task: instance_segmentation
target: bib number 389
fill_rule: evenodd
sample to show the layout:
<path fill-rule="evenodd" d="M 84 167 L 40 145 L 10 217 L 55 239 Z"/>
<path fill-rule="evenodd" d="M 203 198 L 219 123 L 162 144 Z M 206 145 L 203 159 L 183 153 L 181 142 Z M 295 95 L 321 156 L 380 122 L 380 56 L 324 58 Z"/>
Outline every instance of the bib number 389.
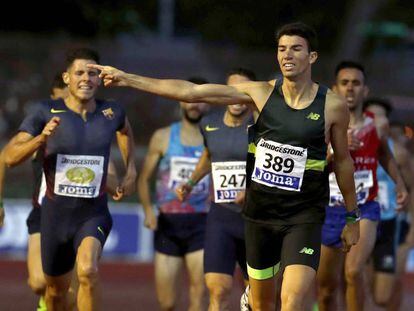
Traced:
<path fill-rule="evenodd" d="M 307 149 L 286 144 L 281 144 L 273 141 L 261 139 L 256 148 L 256 155 L 255 166 L 252 175 L 252 180 L 258 183 L 271 187 L 275 187 L 286 190 L 293 191 L 300 191 L 306 164 L 307 156 Z"/>

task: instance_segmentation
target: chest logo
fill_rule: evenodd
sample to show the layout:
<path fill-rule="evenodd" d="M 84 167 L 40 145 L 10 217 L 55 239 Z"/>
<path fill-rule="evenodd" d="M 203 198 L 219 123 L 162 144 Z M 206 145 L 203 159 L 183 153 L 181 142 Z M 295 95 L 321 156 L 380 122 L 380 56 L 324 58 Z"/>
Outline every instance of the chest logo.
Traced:
<path fill-rule="evenodd" d="M 60 110 L 52 108 L 51 108 L 50 112 L 54 114 L 57 113 L 63 113 L 68 111 L 66 110 Z"/>
<path fill-rule="evenodd" d="M 210 125 L 207 125 L 205 128 L 206 131 L 209 132 L 219 130 L 219 128 L 217 127 L 210 127 Z"/>
<path fill-rule="evenodd" d="M 317 120 L 319 120 L 320 116 L 319 114 L 312 112 L 310 112 L 308 116 L 305 118 L 316 121 Z"/>
<path fill-rule="evenodd" d="M 113 111 L 112 108 L 106 108 L 108 109 L 102 110 L 103 115 L 109 120 L 113 120 L 115 116 Z"/>

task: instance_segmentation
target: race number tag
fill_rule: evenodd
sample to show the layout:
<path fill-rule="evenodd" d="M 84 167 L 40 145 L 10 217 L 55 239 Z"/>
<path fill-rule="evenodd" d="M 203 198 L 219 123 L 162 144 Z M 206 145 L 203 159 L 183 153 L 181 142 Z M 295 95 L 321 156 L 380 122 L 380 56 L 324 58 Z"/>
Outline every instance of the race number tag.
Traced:
<path fill-rule="evenodd" d="M 71 155 L 66 155 L 58 154 L 57 158 L 56 167 L 54 191 L 55 194 L 64 196 L 86 198 L 93 198 L 98 197 L 103 176 L 104 156 Z"/>
<path fill-rule="evenodd" d="M 389 186 L 387 182 L 379 181 L 378 182 L 378 191 L 377 200 L 380 205 L 381 211 L 385 211 L 384 212 L 389 210 L 391 206 L 390 204 L 389 191 Z"/>
<path fill-rule="evenodd" d="M 199 159 L 190 157 L 171 157 L 170 164 L 170 176 L 168 185 L 170 189 L 174 189 L 180 185 L 188 181 L 194 171 Z M 192 194 L 207 193 L 209 189 L 209 176 L 206 176 L 202 179 L 192 188 Z"/>
<path fill-rule="evenodd" d="M 256 148 L 256 156 L 255 165 L 251 179 L 258 183 L 271 187 L 275 187 L 286 190 L 293 191 L 300 191 L 303 180 L 307 157 L 307 149 L 286 144 L 282 144 L 261 138 Z"/>
<path fill-rule="evenodd" d="M 238 193 L 241 191 L 245 190 L 246 182 L 246 162 L 242 161 L 231 161 L 227 162 L 212 162 L 212 173 L 214 189 L 214 203 L 227 203 L 234 202 Z"/>
<path fill-rule="evenodd" d="M 370 188 L 372 188 L 374 184 L 373 179 L 373 175 L 371 170 L 362 170 L 354 172 L 354 178 L 357 200 L 357 204 L 364 204 L 366 201 L 369 195 Z M 330 200 L 329 205 L 331 206 L 340 205 L 344 205 L 344 200 L 341 192 L 337 183 L 335 174 L 333 172 L 329 174 L 330 196 Z"/>

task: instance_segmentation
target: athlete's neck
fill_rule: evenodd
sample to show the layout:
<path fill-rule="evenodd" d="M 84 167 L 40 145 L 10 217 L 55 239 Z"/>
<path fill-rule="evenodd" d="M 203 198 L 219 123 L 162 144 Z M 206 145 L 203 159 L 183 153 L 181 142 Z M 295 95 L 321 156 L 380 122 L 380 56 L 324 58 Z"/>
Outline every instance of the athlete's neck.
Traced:
<path fill-rule="evenodd" d="M 357 128 L 363 125 L 364 121 L 364 117 L 362 109 L 362 105 L 358 105 L 355 109 L 350 110 L 350 118 L 349 127 L 352 128 Z"/>
<path fill-rule="evenodd" d="M 96 108 L 96 102 L 94 98 L 91 99 L 87 101 L 82 101 L 72 95 L 70 95 L 64 100 L 66 105 L 68 108 L 76 113 L 81 114 L 82 118 L 86 120 L 86 113 L 89 112 L 93 112 Z"/>
<path fill-rule="evenodd" d="M 237 127 L 243 124 L 244 121 L 249 114 L 249 110 L 246 109 L 244 112 L 237 116 L 233 115 L 227 110 L 226 111 L 224 115 L 223 121 L 226 126 L 231 127 Z"/>
<path fill-rule="evenodd" d="M 182 121 L 182 130 L 189 133 L 199 133 L 199 123 L 194 123 L 189 121 L 184 117 L 183 116 L 181 123 Z"/>
<path fill-rule="evenodd" d="M 318 85 L 311 80 L 309 76 L 304 74 L 304 76 L 293 80 L 286 78 L 283 79 L 282 89 L 284 98 L 287 104 L 293 108 L 300 109 L 305 108 L 313 101 L 318 88 Z"/>
<path fill-rule="evenodd" d="M 184 117 L 183 117 L 181 122 L 182 122 L 181 132 L 180 135 L 180 139 L 182 144 L 188 146 L 197 146 L 202 144 L 202 137 L 199 128 L 199 124 L 197 123 L 193 123 L 189 121 Z"/>

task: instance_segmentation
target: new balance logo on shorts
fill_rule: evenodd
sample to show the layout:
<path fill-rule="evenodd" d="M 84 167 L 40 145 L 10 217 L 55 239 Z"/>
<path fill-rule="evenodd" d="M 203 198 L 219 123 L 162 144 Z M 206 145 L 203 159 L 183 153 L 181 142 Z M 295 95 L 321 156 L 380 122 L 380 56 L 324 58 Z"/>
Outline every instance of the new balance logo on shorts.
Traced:
<path fill-rule="evenodd" d="M 313 255 L 314 251 L 314 250 L 310 248 L 304 247 L 299 253 L 303 254 L 312 255 Z"/>

